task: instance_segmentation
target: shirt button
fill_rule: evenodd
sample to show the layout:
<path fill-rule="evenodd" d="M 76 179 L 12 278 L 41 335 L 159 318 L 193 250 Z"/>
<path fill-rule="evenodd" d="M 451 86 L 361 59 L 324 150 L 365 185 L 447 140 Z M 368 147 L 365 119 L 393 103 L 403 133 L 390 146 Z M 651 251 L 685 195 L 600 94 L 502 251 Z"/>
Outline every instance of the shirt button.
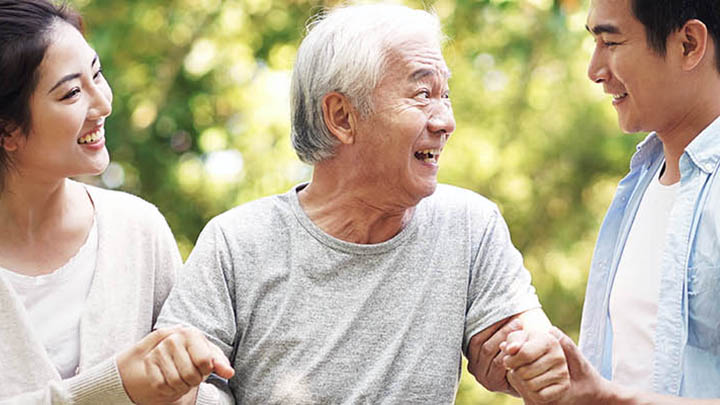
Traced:
<path fill-rule="evenodd" d="M 79 374 L 79 366 L 77 366 L 74 371 L 74 374 L 77 375 Z"/>

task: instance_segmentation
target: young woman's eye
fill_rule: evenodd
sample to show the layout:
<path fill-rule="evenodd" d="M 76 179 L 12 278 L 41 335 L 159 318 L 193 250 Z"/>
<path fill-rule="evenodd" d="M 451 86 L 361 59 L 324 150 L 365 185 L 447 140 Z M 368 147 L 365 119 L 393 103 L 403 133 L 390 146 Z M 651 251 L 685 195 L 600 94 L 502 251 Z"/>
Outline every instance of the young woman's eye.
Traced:
<path fill-rule="evenodd" d="M 100 69 L 93 75 L 93 79 L 95 80 L 103 74 L 103 70 L 102 68 Z"/>
<path fill-rule="evenodd" d="M 63 100 L 69 99 L 75 96 L 80 93 L 80 89 L 76 87 L 72 89 L 60 99 Z"/>

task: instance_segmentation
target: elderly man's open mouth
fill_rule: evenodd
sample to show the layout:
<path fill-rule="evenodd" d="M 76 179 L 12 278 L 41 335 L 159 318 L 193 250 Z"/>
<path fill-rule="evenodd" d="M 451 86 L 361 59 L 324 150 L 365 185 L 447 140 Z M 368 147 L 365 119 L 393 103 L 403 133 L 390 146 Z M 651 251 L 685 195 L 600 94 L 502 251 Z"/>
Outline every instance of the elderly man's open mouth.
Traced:
<path fill-rule="evenodd" d="M 421 150 L 414 153 L 415 158 L 424 162 L 427 163 L 437 164 L 441 151 L 440 149 L 424 149 L 426 150 Z"/>

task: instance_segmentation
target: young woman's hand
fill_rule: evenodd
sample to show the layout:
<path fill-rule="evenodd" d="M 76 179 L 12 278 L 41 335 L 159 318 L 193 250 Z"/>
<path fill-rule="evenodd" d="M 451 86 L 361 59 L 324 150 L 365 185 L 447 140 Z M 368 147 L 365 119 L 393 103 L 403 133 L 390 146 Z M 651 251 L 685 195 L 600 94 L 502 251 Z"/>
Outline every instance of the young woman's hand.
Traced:
<path fill-rule="evenodd" d="M 234 370 L 225 356 L 219 348 L 207 340 L 198 329 L 187 327 L 159 329 L 151 333 L 132 347 L 117 355 L 117 365 L 125 390 L 132 401 L 138 405 L 172 402 L 182 398 L 201 383 L 213 372 L 225 379 L 234 376 Z"/>

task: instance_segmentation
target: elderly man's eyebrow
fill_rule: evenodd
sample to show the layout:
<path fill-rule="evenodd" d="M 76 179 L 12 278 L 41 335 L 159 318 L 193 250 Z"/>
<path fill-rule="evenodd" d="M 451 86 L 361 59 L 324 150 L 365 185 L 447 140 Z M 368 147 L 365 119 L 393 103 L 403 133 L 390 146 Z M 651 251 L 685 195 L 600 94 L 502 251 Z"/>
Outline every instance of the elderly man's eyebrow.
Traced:
<path fill-rule="evenodd" d="M 410 80 L 414 82 L 418 82 L 422 80 L 428 76 L 432 76 L 438 74 L 442 75 L 449 79 L 450 75 L 450 71 L 444 70 L 439 72 L 434 69 L 430 69 L 424 68 L 413 72 L 410 76 Z"/>
<path fill-rule="evenodd" d="M 595 35 L 599 35 L 604 33 L 611 34 L 621 34 L 620 30 L 618 27 L 611 24 L 601 24 L 593 27 L 592 29 L 586 25 L 585 27 L 587 31 L 592 33 Z"/>

